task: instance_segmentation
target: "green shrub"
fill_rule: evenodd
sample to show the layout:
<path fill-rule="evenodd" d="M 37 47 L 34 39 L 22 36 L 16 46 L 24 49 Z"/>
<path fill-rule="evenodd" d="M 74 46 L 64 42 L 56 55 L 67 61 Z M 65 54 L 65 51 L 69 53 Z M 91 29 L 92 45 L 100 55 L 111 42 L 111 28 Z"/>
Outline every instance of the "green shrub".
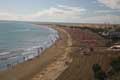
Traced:
<path fill-rule="evenodd" d="M 99 80 L 106 80 L 107 76 L 106 76 L 105 72 L 101 71 L 95 73 L 95 78 Z"/>
<path fill-rule="evenodd" d="M 100 80 L 106 80 L 107 78 L 107 77 L 105 73 L 106 72 L 103 72 L 99 64 L 94 64 L 92 68 L 94 72 L 94 75 L 95 79 Z"/>
<path fill-rule="evenodd" d="M 97 72 L 101 70 L 101 68 L 99 64 L 93 64 L 93 67 L 92 68 L 94 72 Z"/>
<path fill-rule="evenodd" d="M 120 56 L 119 58 L 113 59 L 111 63 L 111 65 L 114 71 L 115 70 L 117 72 L 119 72 L 120 70 Z"/>

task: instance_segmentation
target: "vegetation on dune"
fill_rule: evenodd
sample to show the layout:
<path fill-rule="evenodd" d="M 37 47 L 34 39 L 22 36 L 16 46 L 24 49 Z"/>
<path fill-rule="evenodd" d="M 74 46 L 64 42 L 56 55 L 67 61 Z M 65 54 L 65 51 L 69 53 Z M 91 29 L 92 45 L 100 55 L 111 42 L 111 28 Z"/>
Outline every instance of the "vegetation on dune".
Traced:
<path fill-rule="evenodd" d="M 93 64 L 93 67 L 92 67 L 94 74 L 95 79 L 98 80 L 106 80 L 107 78 L 106 74 L 101 68 L 99 64 Z"/>
<path fill-rule="evenodd" d="M 110 80 L 120 80 L 120 76 L 119 78 L 120 72 L 120 57 L 116 58 L 112 59 L 112 60 L 109 67 L 108 72 L 109 78 L 110 76 Z"/>
<path fill-rule="evenodd" d="M 120 57 L 117 58 L 112 60 L 111 64 L 110 64 L 112 68 L 115 72 L 120 72 Z"/>
<path fill-rule="evenodd" d="M 104 72 L 99 64 L 94 64 L 92 68 L 93 72 L 94 72 L 94 76 L 95 80 L 107 80 L 105 79 L 109 78 L 109 80 L 120 80 L 120 76 L 119 78 L 120 72 L 120 57 L 116 58 L 112 59 L 112 60 L 109 65 L 108 70 L 107 68 L 106 72 Z"/>
<path fill-rule="evenodd" d="M 93 68 L 93 70 L 95 73 L 100 71 L 101 69 L 100 65 L 98 64 L 94 64 L 92 68 Z"/>

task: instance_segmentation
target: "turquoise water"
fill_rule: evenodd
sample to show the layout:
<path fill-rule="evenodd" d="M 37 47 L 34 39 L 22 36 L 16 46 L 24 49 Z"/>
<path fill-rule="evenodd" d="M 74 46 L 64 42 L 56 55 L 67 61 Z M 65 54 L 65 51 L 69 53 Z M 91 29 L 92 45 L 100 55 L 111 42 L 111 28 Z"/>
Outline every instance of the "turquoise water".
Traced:
<path fill-rule="evenodd" d="M 0 22 L 0 70 L 5 70 L 19 63 L 21 63 L 28 60 L 33 59 L 35 57 L 40 55 L 45 49 L 50 47 L 57 39 L 58 38 L 58 34 L 57 31 L 44 25 L 34 25 L 29 23 L 19 22 L 10 22 L 6 21 L 8 22 Z"/>
<path fill-rule="evenodd" d="M 37 25 L 27 24 L 29 23 L 14 22 L 0 22 L 0 53 L 5 52 L 7 52 L 17 50 L 30 48 L 34 46 L 42 45 L 43 44 L 45 40 L 47 40 L 49 35 L 53 33 L 48 29 L 43 27 L 42 25 L 38 27 Z"/>

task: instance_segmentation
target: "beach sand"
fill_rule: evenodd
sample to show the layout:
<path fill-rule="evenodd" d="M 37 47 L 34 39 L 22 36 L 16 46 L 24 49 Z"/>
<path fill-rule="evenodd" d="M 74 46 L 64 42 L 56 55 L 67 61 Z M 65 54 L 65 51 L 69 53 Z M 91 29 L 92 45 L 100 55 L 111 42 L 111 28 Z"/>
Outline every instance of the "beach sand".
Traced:
<path fill-rule="evenodd" d="M 59 75 L 66 69 L 67 69 L 68 65 L 68 63 L 71 63 L 72 61 L 73 60 L 69 57 L 69 53 L 71 52 L 72 41 L 71 37 L 65 30 L 61 28 L 57 28 L 58 31 L 65 34 L 66 36 L 67 34 L 67 45 L 61 47 L 65 47 L 64 48 L 64 50 L 63 52 L 64 54 L 61 53 L 61 56 L 60 56 L 54 60 L 51 64 L 48 65 L 42 70 L 34 76 L 33 77 L 33 78 L 29 80 L 56 80 Z M 61 50 L 63 50 L 63 49 L 60 49 L 59 47 L 61 46 L 58 47 L 59 49 L 58 51 Z"/>
<path fill-rule="evenodd" d="M 119 55 L 113 54 L 111 51 L 110 53 L 106 51 L 105 50 L 105 43 L 104 39 L 97 34 L 92 32 L 89 30 L 81 30 L 79 27 L 75 28 L 66 27 L 60 26 L 62 27 L 55 26 L 57 27 L 51 27 L 55 29 L 59 32 L 60 37 L 53 46 L 47 49 L 39 56 L 38 57 L 20 64 L 19 64 L 12 68 L 2 72 L 0 72 L 0 80 L 93 80 L 94 78 L 92 68 L 93 64 L 97 64 L 96 63 L 100 64 L 103 70 L 106 71 L 106 69 L 108 69 L 109 64 L 111 60 L 111 58 L 118 56 Z M 91 52 L 87 50 L 91 47 L 95 49 L 93 50 L 95 51 Z M 85 50 L 87 54 L 83 54 L 84 52 Z M 83 50 L 80 49 L 82 48 Z M 110 55 L 112 56 L 109 56 Z"/>
<path fill-rule="evenodd" d="M 70 47 L 72 44 L 70 40 L 68 38 L 68 33 L 63 30 L 59 28 L 54 28 L 57 29 L 59 33 L 60 39 L 56 41 L 56 43 L 51 47 L 47 49 L 39 56 L 33 59 L 20 64 L 18 64 L 15 66 L 5 71 L 1 71 L 0 74 L 0 80 L 32 80 L 30 79 L 35 80 L 39 80 L 39 79 L 41 75 L 43 77 L 40 80 L 50 80 L 54 78 L 55 79 L 57 75 L 58 77 L 60 73 L 65 69 L 66 69 L 67 65 L 64 63 L 69 62 L 71 62 L 71 59 L 69 59 L 68 54 L 70 51 L 69 45 Z M 49 78 L 45 79 L 43 78 L 47 77 Z"/>

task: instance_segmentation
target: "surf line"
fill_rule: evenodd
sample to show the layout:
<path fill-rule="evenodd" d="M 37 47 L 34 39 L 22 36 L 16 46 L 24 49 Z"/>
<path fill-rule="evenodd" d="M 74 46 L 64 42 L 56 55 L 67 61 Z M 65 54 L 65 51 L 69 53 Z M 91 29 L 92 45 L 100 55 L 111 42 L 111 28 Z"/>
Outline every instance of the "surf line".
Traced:
<path fill-rule="evenodd" d="M 59 39 L 59 35 L 58 31 L 50 27 L 46 27 L 53 32 L 52 33 L 52 34 L 49 35 L 47 40 L 43 43 L 44 44 L 36 47 L 34 47 L 30 49 L 28 49 L 24 51 L 19 51 L 19 53 L 15 52 L 6 52 L 2 54 L 0 54 L 0 71 L 6 70 L 6 69 L 14 67 L 16 64 L 23 63 L 23 62 L 31 60 L 35 58 L 36 57 L 40 56 L 40 54 L 44 52 L 46 49 L 50 47 Z"/>

